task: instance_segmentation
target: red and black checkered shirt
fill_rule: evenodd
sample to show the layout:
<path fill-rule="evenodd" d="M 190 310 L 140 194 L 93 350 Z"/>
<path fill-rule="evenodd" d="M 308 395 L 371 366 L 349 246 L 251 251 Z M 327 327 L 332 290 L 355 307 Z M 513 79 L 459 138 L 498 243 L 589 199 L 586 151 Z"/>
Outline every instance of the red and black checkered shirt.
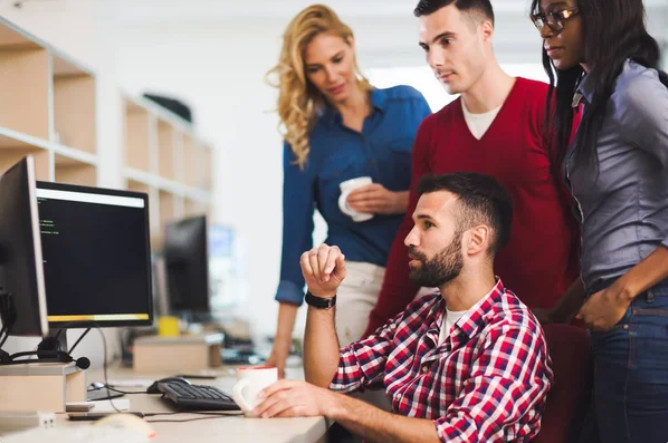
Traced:
<path fill-rule="evenodd" d="M 552 385 L 553 375 L 546 342 L 541 327 L 525 305 L 498 280 L 493 290 L 473 307 L 452 327 L 449 337 L 438 347 L 438 341 L 445 311 L 445 302 L 439 293 L 426 296 L 410 304 L 407 309 L 369 337 L 343 348 L 338 370 L 329 389 L 348 393 L 359 390 L 385 388 L 395 412 L 406 416 L 433 420 L 440 440 L 450 443 L 528 442 L 538 433 L 547 395 Z"/>

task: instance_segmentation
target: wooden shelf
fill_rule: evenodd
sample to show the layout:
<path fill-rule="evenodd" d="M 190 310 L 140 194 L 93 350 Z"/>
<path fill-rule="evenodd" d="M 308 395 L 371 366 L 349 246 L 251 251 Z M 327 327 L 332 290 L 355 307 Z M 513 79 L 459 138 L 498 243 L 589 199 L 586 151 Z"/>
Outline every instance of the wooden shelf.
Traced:
<path fill-rule="evenodd" d="M 199 170 L 198 175 L 200 179 L 197 186 L 201 189 L 212 189 L 212 176 L 213 154 L 211 147 L 203 144 L 199 146 L 199 151 L 197 155 L 200 157 L 199 164 Z"/>
<path fill-rule="evenodd" d="M 151 139 L 153 134 L 152 127 L 153 121 L 148 111 L 135 105 L 134 103 L 125 100 L 125 147 L 126 163 L 128 167 L 146 172 L 157 172 L 151 161 Z"/>
<path fill-rule="evenodd" d="M 25 134 L 46 140 L 50 140 L 50 64 L 49 53 L 46 49 L 30 46 L 6 46 L 0 41 L 0 126 Z"/>
<path fill-rule="evenodd" d="M 155 248 L 161 242 L 160 235 L 161 231 L 160 202 L 160 195 L 158 189 L 142 182 L 129 179 L 126 182 L 126 188 L 131 191 L 146 193 L 149 197 L 149 220 L 151 236 L 151 241 Z"/>
<path fill-rule="evenodd" d="M 159 163 L 159 175 L 164 178 L 171 180 L 177 180 L 177 174 L 176 169 L 177 167 L 177 149 L 181 146 L 177 146 L 177 134 L 176 129 L 168 123 L 162 120 L 158 120 L 158 141 Z"/>
<path fill-rule="evenodd" d="M 127 188 L 149 193 L 151 202 L 151 215 L 152 247 L 158 250 L 162 249 L 164 228 L 167 223 L 192 215 L 212 214 L 211 205 L 212 159 L 210 147 L 196 137 L 190 124 L 173 113 L 146 99 L 125 96 L 125 141 L 126 159 L 125 176 Z"/>
<path fill-rule="evenodd" d="M 51 181 L 50 164 L 50 154 L 48 150 L 18 142 L 0 135 L 0 174 L 2 174 L 15 164 L 25 157 L 30 154 L 34 156 L 35 160 L 35 165 L 36 179 L 40 181 Z"/>
<path fill-rule="evenodd" d="M 83 162 L 64 156 L 56 154 L 55 157 L 55 181 L 62 183 L 87 186 L 97 186 L 97 169 L 95 165 L 89 163 Z"/>
<path fill-rule="evenodd" d="M 0 173 L 30 153 L 35 157 L 37 179 L 43 181 L 54 181 L 93 186 L 97 186 L 96 129 L 96 82 L 93 74 L 45 43 L 18 28 L 0 16 Z"/>
<path fill-rule="evenodd" d="M 210 205 L 193 199 L 185 199 L 185 217 L 190 217 L 204 215 L 211 216 Z"/>
<path fill-rule="evenodd" d="M 96 142 L 96 81 L 94 77 L 61 57 L 53 56 L 54 113 L 55 141 L 60 144 L 92 154 L 97 153 Z"/>
<path fill-rule="evenodd" d="M 183 172 L 185 185 L 191 187 L 196 187 L 197 183 L 197 175 L 199 167 L 199 162 L 196 155 L 197 154 L 195 142 L 191 136 L 187 134 L 184 134 L 183 141 L 183 159 L 184 170 Z"/>

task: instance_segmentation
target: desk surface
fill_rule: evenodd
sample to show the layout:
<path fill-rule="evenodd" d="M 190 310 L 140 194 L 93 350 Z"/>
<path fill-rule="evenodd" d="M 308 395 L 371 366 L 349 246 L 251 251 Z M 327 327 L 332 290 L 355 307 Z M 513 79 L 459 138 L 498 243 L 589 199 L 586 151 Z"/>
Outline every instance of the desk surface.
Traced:
<path fill-rule="evenodd" d="M 181 442 L 194 443 L 225 443 L 229 442 L 250 443 L 313 443 L 326 441 L 325 435 L 329 425 L 324 417 L 279 419 L 257 419 L 240 416 L 225 416 L 183 423 L 150 423 L 158 435 L 152 441 L 159 443 Z M 168 413 L 174 410 L 171 404 L 161 399 L 159 395 L 135 394 L 122 397 L 130 401 L 130 410 L 145 413 Z M 222 368 L 218 372 L 222 376 L 214 380 L 191 380 L 194 384 L 211 385 L 217 387 L 230 394 L 236 380 L 234 368 Z M 109 380 L 151 379 L 155 380 L 175 374 L 138 374 L 129 369 L 112 368 L 107 371 Z M 146 421 L 157 420 L 182 420 L 207 416 L 192 414 L 176 414 L 147 417 Z M 94 370 L 87 373 L 87 383 L 104 380 L 103 370 Z M 64 414 L 58 417 L 58 426 L 80 426 L 91 422 L 70 422 Z M 287 377 L 295 379 L 303 378 L 303 372 L 296 370 L 288 370 Z M 130 391 L 141 390 L 141 388 L 128 387 L 119 389 Z"/>

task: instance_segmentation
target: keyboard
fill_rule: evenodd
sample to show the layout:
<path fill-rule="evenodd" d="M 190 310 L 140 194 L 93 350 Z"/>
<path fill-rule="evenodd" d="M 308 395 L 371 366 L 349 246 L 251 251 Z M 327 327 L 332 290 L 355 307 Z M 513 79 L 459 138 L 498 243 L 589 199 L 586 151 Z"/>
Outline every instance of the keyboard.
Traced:
<path fill-rule="evenodd" d="M 187 385 L 183 383 L 175 382 L 163 382 L 158 384 L 158 390 L 164 394 L 163 397 L 174 403 L 178 408 L 185 409 L 206 411 L 213 410 L 238 411 L 241 410 L 231 397 L 224 393 L 219 389 L 211 386 L 193 385 Z"/>

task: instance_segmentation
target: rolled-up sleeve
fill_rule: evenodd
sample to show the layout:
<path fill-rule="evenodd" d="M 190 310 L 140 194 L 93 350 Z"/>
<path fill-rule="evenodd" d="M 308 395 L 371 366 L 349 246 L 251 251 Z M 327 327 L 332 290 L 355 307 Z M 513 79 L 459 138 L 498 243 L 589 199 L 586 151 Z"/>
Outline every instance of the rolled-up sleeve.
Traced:
<path fill-rule="evenodd" d="M 289 144 L 285 142 L 284 147 L 283 219 L 282 254 L 280 281 L 275 299 L 280 302 L 286 302 L 300 306 L 303 302 L 305 281 L 301 272 L 300 257 L 302 253 L 312 248 L 313 242 L 312 237 L 314 226 L 313 218 L 315 209 L 314 182 L 307 169 L 302 169 L 296 163 Z"/>
<path fill-rule="evenodd" d="M 362 340 L 353 343 L 346 347 L 341 349 L 341 355 L 337 371 L 330 385 L 331 390 L 348 393 L 366 389 L 379 389 L 383 387 L 383 381 L 385 370 L 385 365 L 393 347 L 392 343 L 399 323 L 403 315 L 399 314 L 385 325 L 375 331 L 375 333 Z"/>
<path fill-rule="evenodd" d="M 551 387 L 553 378 L 549 359 L 544 341 L 536 331 L 523 327 L 516 327 L 505 325 L 491 332 L 486 341 L 486 346 L 478 356 L 471 369 L 470 376 L 456 400 L 448 407 L 446 415 L 434 421 L 439 438 L 443 442 L 454 443 L 499 443 L 509 441 L 529 441 L 539 432 L 542 412 L 544 410 L 547 394 Z"/>

